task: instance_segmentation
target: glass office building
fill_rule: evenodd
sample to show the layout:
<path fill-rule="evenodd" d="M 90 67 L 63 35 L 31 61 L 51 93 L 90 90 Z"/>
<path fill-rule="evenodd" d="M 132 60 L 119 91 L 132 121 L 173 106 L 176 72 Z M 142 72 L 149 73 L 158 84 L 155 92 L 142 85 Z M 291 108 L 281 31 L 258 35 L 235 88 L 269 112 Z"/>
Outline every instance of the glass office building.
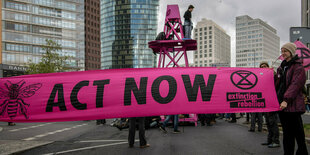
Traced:
<path fill-rule="evenodd" d="M 1 65 L 25 66 L 29 60 L 36 63 L 39 62 L 40 58 L 45 51 L 40 47 L 46 44 L 46 39 L 52 39 L 62 46 L 62 50 L 58 54 L 65 56 L 71 56 L 70 65 L 74 70 L 84 70 L 84 0 L 2 0 L 1 5 L 1 9 L 2 18 L 1 23 L 2 27 L 1 40 Z"/>
<path fill-rule="evenodd" d="M 101 9 L 100 15 L 101 26 L 100 30 L 101 36 L 101 69 L 122 68 L 150 68 L 155 66 L 155 56 L 152 51 L 148 46 L 149 41 L 155 40 L 157 27 L 157 19 L 159 0 L 100 0 Z"/>

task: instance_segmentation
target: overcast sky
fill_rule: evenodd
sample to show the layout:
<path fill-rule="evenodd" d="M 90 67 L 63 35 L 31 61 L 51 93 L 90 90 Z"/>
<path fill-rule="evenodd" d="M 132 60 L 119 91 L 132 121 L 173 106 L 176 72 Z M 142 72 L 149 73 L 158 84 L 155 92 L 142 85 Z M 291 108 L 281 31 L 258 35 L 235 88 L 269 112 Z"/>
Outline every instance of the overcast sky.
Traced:
<path fill-rule="evenodd" d="M 235 66 L 235 46 L 236 42 L 235 35 L 235 17 L 242 15 L 248 15 L 254 19 L 259 18 L 266 22 L 277 30 L 277 34 L 280 38 L 280 47 L 285 43 L 289 41 L 289 28 L 299 26 L 301 25 L 301 0 L 160 0 L 159 12 L 158 31 L 159 32 L 163 31 L 165 15 L 167 5 L 172 4 L 178 4 L 182 21 L 184 21 L 183 14 L 187 9 L 190 4 L 194 5 L 195 9 L 192 13 L 192 19 L 195 28 L 197 23 L 203 18 L 210 19 L 212 20 L 224 29 L 231 38 L 231 52 L 232 66 Z M 189 61 L 192 62 L 192 54 L 191 52 Z"/>

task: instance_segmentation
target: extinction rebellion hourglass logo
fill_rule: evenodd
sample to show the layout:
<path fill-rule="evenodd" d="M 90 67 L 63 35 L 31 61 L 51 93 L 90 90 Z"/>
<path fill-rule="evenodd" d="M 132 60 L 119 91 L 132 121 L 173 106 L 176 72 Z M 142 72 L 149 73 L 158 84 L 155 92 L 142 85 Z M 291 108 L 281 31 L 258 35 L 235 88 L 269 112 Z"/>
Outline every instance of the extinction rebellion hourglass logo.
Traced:
<path fill-rule="evenodd" d="M 24 116 L 27 120 L 28 118 L 27 108 L 31 105 L 24 102 L 23 98 L 28 98 L 34 95 L 36 91 L 40 89 L 42 85 L 41 83 L 37 83 L 33 84 L 23 87 L 23 86 L 26 82 L 22 80 L 17 83 L 12 83 L 8 81 L 9 82 L 4 84 L 5 88 L 0 87 L 0 99 L 6 99 L 1 103 L 0 101 L 0 116 L 5 116 L 6 112 L 9 118 L 12 119 L 17 116 L 18 113 L 24 115 Z"/>
<path fill-rule="evenodd" d="M 265 108 L 265 98 L 262 98 L 262 92 L 228 92 L 226 95 L 228 103 L 229 101 L 230 103 L 230 108 Z M 256 75 L 252 72 L 244 70 L 238 70 L 240 71 L 233 72 L 231 75 L 230 79 L 233 85 L 238 88 L 244 90 L 250 90 L 255 87 L 258 81 L 258 79 Z"/>

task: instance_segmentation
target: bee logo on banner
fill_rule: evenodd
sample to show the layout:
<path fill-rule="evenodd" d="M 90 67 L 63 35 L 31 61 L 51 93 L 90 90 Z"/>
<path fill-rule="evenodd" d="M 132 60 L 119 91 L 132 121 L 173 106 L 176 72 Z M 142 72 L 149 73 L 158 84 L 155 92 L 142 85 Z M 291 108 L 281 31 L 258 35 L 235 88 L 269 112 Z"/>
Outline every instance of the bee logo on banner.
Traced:
<path fill-rule="evenodd" d="M 228 92 L 226 95 L 228 103 L 229 101 L 230 103 L 230 108 L 264 108 L 266 107 L 264 98 L 262 98 L 262 92 Z M 244 70 L 240 70 L 232 73 L 230 78 L 233 85 L 238 88 L 244 90 L 249 90 L 255 87 L 258 81 L 258 79 L 256 75 L 252 72 Z"/>
<path fill-rule="evenodd" d="M 6 99 L 1 103 L 0 101 L 0 116 L 5 116 L 6 113 L 10 119 L 12 119 L 18 115 L 16 114 L 23 114 L 26 119 L 30 118 L 28 117 L 27 108 L 31 105 L 24 102 L 23 98 L 28 98 L 34 95 L 36 91 L 40 89 L 42 85 L 41 83 L 30 84 L 30 85 L 23 87 L 26 82 L 22 80 L 17 83 L 13 83 L 10 81 L 4 84 L 5 88 L 0 87 L 0 99 Z"/>

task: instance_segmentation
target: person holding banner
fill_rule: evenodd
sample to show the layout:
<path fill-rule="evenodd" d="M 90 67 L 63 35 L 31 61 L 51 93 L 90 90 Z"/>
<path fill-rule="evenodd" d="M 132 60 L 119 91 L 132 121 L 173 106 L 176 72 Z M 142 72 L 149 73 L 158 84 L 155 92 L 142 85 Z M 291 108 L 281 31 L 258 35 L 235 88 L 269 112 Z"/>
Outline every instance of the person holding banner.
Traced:
<path fill-rule="evenodd" d="M 292 43 L 285 43 L 281 48 L 281 54 L 284 59 L 278 69 L 277 68 L 276 81 L 275 83 L 276 87 L 278 100 L 280 104 L 280 110 L 279 115 L 283 130 L 283 146 L 285 155 L 293 155 L 295 146 L 295 139 L 296 139 L 298 147 L 296 154 L 300 154 L 304 155 L 308 154 L 306 145 L 305 140 L 305 136 L 301 114 L 305 113 L 305 107 L 303 95 L 302 90 L 304 86 L 306 79 L 305 70 L 303 66 L 302 67 L 302 62 L 296 54 L 296 45 Z"/>
<path fill-rule="evenodd" d="M 130 148 L 134 147 L 135 136 L 136 124 L 137 119 L 139 123 L 139 134 L 140 148 L 143 148 L 150 147 L 150 144 L 147 144 L 147 142 L 145 136 L 145 117 L 131 117 L 133 118 L 129 118 L 129 133 L 128 138 L 129 146 Z"/>
<path fill-rule="evenodd" d="M 276 112 L 266 112 L 264 115 L 266 119 L 268 134 L 267 142 L 261 144 L 263 145 L 267 145 L 269 149 L 270 148 L 275 148 L 280 147 L 279 134 L 279 129 L 277 123 L 278 117 L 278 113 Z M 262 68 L 269 68 L 269 64 L 266 62 L 261 62 L 259 67 Z"/>

